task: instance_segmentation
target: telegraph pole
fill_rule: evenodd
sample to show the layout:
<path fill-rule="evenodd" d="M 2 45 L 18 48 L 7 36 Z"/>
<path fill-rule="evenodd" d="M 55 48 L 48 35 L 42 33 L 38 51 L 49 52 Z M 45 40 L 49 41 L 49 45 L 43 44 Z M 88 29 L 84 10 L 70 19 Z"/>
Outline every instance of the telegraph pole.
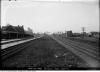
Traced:
<path fill-rule="evenodd" d="M 82 27 L 82 31 L 83 35 L 82 37 L 84 38 L 85 27 Z"/>

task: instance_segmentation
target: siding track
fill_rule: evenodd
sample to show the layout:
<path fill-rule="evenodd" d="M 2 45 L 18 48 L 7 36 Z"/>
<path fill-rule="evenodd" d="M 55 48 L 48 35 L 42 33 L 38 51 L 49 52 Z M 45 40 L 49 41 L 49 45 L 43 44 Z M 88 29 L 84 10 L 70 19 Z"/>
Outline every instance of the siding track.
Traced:
<path fill-rule="evenodd" d="M 99 63 L 100 59 L 99 48 L 97 47 L 95 48 L 89 45 L 77 42 L 73 41 L 68 39 L 62 38 L 59 36 L 51 36 L 51 38 L 52 38 L 58 42 L 58 43 L 62 45 L 66 48 L 68 49 L 81 58 L 87 63 L 89 67 L 99 67 L 100 61 Z"/>

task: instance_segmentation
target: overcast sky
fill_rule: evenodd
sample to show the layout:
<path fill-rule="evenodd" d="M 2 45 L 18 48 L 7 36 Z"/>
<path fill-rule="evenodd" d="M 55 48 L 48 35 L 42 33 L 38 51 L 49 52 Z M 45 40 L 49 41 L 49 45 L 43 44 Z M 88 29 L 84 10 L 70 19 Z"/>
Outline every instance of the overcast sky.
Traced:
<path fill-rule="evenodd" d="M 24 0 L 15 2 L 14 1 L 10 2 L 6 1 L 2 1 L 1 10 L 1 25 L 3 26 L 9 23 L 9 24 L 14 25 L 24 25 L 25 30 L 26 29 L 29 27 L 35 32 L 46 32 L 44 31 L 53 32 L 59 31 L 72 30 L 74 32 L 81 32 L 81 28 L 84 27 L 86 27 L 86 32 L 95 31 L 99 31 L 99 7 L 97 2 L 95 2 L 99 0 L 93 1 L 95 0 L 89 1 L 91 0 L 85 1 L 81 0 L 81 2 L 77 1 L 72 1 L 68 0 L 65 2 L 34 2 L 37 0 L 34 0 L 32 3 L 32 0 Z M 66 0 L 61 0 L 64 1 Z M 47 0 L 49 1 L 51 0 Z M 54 0 L 56 1 L 58 0 Z"/>

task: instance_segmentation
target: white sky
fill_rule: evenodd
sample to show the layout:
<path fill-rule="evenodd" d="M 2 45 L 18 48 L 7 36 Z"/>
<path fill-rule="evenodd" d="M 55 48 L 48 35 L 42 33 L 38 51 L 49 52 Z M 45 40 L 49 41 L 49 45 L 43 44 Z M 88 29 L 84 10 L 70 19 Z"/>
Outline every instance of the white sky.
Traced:
<path fill-rule="evenodd" d="M 2 1 L 1 6 L 1 25 L 3 26 L 7 24 L 8 23 L 14 25 L 24 25 L 25 29 L 29 28 L 28 27 L 32 28 L 34 32 L 46 32 L 44 31 L 53 32 L 59 31 L 72 30 L 74 32 L 81 32 L 81 28 L 84 27 L 86 27 L 86 32 L 95 31 L 99 31 L 99 11 L 98 0 L 87 0 L 89 1 L 84 0 L 80 0 L 82 2 L 79 2 L 79 0 L 74 1 L 67 0 L 66 2 L 34 2 L 37 0 L 33 0 L 33 3 L 32 0 L 26 0 L 16 1 L 18 2 L 13 1 L 9 2 L 5 0 L 6 1 Z M 59 0 L 55 0 L 53 1 L 57 1 Z M 39 0 L 42 1 L 44 0 Z M 64 1 L 66 0 L 61 0 Z M 47 0 L 49 1 L 51 0 Z"/>

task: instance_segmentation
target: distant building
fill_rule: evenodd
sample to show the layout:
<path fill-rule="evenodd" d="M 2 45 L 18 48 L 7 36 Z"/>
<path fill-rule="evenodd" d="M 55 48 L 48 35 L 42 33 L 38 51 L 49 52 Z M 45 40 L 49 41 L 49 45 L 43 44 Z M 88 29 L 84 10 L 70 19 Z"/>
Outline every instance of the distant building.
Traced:
<path fill-rule="evenodd" d="M 66 31 L 66 36 L 68 37 L 72 37 L 73 35 L 72 31 L 70 30 L 71 31 Z"/>
<path fill-rule="evenodd" d="M 94 37 L 99 38 L 100 34 L 100 32 L 91 32 L 91 36 Z"/>
<path fill-rule="evenodd" d="M 24 32 L 25 34 L 24 29 L 24 27 L 22 26 L 17 25 L 19 26 L 13 26 L 8 24 L 7 26 L 2 26 L 1 30 L 2 36 L 2 38 L 9 39 L 16 38 L 20 38 L 24 37 Z"/>
<path fill-rule="evenodd" d="M 34 37 L 33 34 L 32 29 L 28 28 L 28 31 L 25 31 L 23 26 L 18 26 L 20 25 L 16 26 L 13 26 L 8 24 L 7 26 L 2 26 L 1 31 L 1 38 L 4 39 L 10 39 L 23 38 Z"/>
<path fill-rule="evenodd" d="M 2 32 L 6 32 L 9 33 L 7 32 L 12 33 L 22 33 L 20 34 L 24 33 L 24 27 L 22 26 L 17 25 L 19 26 L 13 26 L 8 24 L 7 26 L 2 26 Z"/>
<path fill-rule="evenodd" d="M 73 36 L 76 37 L 80 37 L 81 34 L 79 33 L 73 33 Z"/>

